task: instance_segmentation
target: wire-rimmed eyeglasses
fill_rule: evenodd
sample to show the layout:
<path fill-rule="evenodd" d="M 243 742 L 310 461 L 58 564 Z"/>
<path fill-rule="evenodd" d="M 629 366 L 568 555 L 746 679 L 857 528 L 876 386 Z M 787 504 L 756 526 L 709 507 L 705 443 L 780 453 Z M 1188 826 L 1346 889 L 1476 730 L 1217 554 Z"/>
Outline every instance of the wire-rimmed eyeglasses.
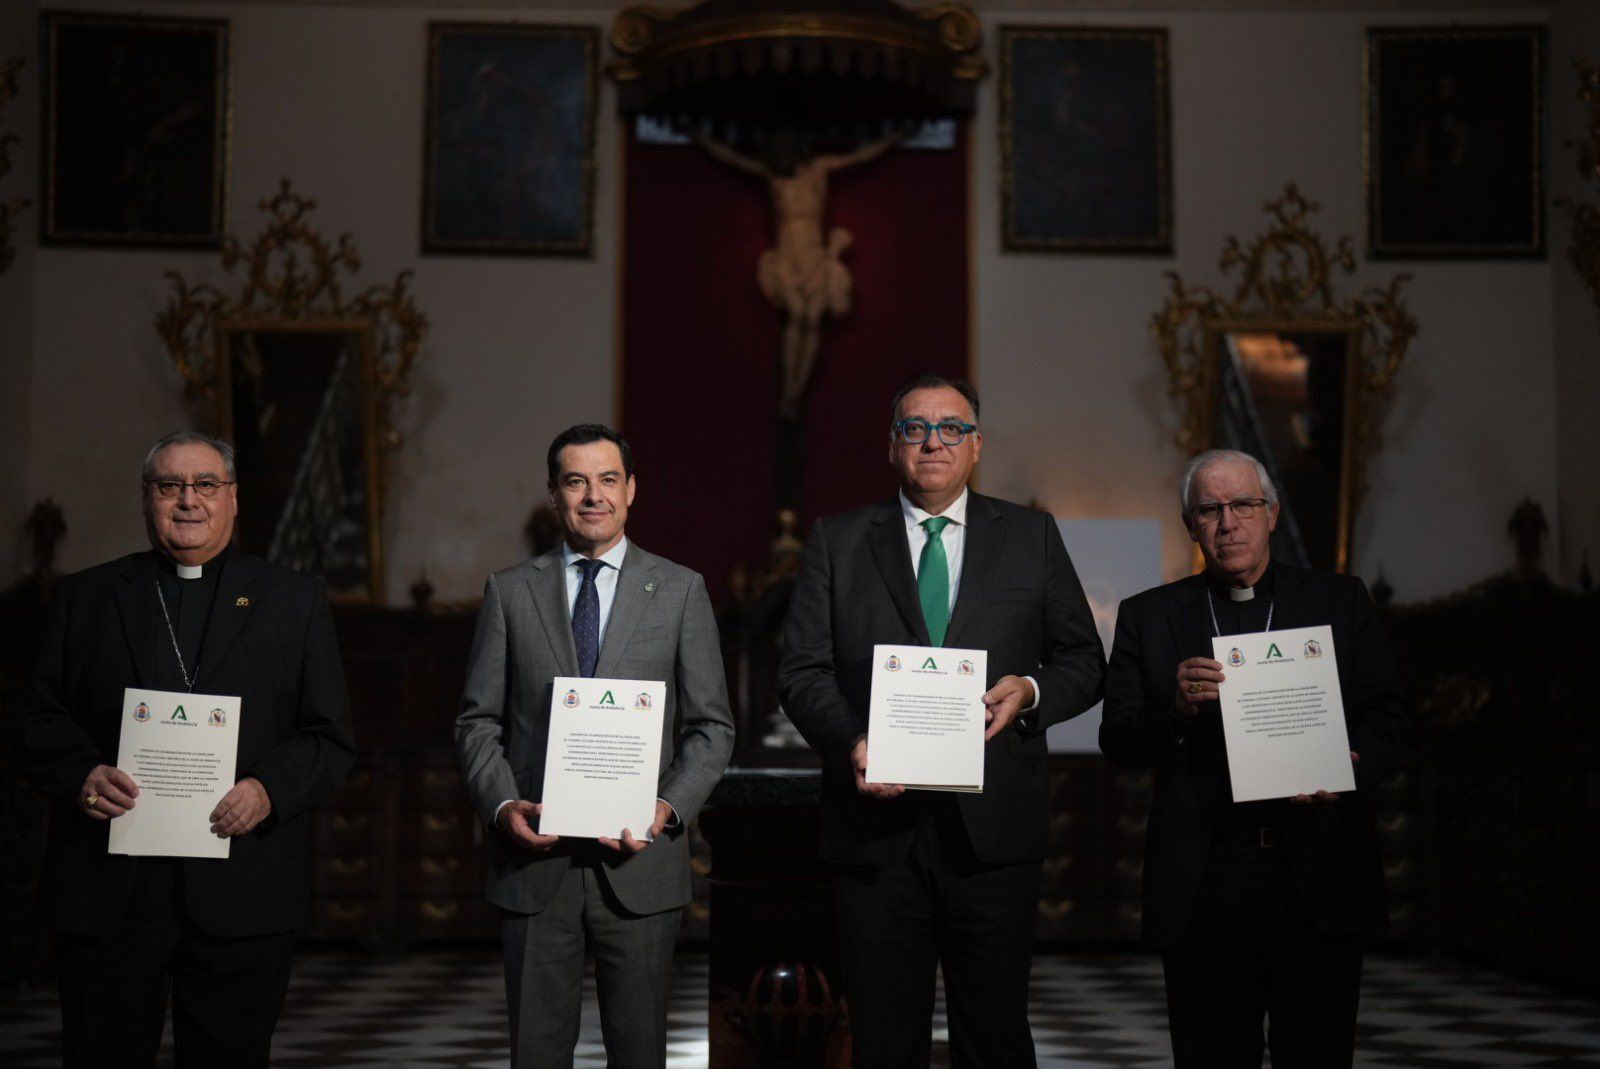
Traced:
<path fill-rule="evenodd" d="M 1250 519 L 1257 509 L 1267 506 L 1269 502 L 1262 498 L 1247 498 L 1224 502 L 1205 502 L 1191 507 L 1190 514 L 1195 524 L 1199 526 L 1209 526 L 1218 523 L 1225 509 L 1229 510 L 1235 519 Z"/>
<path fill-rule="evenodd" d="M 165 498 L 178 498 L 186 487 L 191 489 L 201 498 L 212 498 L 225 486 L 234 484 L 234 480 L 222 480 L 203 478 L 190 482 L 173 479 L 164 479 L 148 480 L 146 484 L 154 489 L 159 496 Z"/>

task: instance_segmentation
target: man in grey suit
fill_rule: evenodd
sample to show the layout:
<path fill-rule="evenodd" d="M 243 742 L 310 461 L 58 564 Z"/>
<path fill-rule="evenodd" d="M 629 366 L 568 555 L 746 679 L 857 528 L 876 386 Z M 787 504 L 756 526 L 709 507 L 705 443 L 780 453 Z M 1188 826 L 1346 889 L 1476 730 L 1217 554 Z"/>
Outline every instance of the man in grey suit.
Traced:
<path fill-rule="evenodd" d="M 505 913 L 502 930 L 514 1064 L 520 1068 L 571 1066 L 578 1032 L 585 951 L 594 956 L 603 1036 L 609 1064 L 620 1069 L 665 1066 L 668 973 L 682 909 L 690 899 L 689 845 L 684 832 L 726 767 L 734 735 L 716 626 L 702 576 L 632 545 L 623 532 L 636 489 L 630 447 L 619 434 L 598 424 L 572 426 L 555 439 L 548 452 L 549 498 L 563 525 L 564 544 L 538 558 L 488 577 L 455 733 L 457 752 L 474 806 L 491 830 L 493 866 L 487 897 Z M 584 840 L 538 834 L 552 682 L 557 675 L 666 681 L 658 796 L 653 826 L 612 839 Z"/>

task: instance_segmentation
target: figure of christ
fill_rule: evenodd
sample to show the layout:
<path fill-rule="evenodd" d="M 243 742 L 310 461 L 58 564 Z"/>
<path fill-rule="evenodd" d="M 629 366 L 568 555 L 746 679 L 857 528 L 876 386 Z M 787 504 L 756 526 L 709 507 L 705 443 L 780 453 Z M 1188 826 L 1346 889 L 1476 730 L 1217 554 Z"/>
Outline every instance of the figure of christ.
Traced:
<path fill-rule="evenodd" d="M 761 255 L 756 276 L 763 295 L 786 315 L 781 350 L 780 417 L 797 422 L 803 395 L 814 367 L 824 316 L 844 316 L 851 308 L 852 279 L 841 258 L 853 239 L 847 230 L 836 226 L 823 237 L 829 175 L 836 171 L 875 159 L 907 136 L 909 128 L 866 145 L 850 153 L 799 159 L 791 168 L 780 162 L 769 166 L 708 137 L 697 135 L 695 140 L 715 158 L 761 178 L 768 183 L 776 216 L 777 244 Z"/>

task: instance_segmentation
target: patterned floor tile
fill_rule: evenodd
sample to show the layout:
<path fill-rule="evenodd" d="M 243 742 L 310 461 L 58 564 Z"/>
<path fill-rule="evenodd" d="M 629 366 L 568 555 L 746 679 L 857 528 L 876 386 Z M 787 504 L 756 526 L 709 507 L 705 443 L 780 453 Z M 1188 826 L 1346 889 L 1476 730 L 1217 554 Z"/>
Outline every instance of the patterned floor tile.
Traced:
<path fill-rule="evenodd" d="M 508 1040 L 499 955 L 487 949 L 387 957 L 310 950 L 300 956 L 275 1043 L 274 1064 L 309 1069 L 348 1066 L 417 1069 L 506 1066 Z M 1600 1005 L 1518 979 L 1432 960 L 1374 956 L 1367 962 L 1358 1035 L 1358 1067 L 1583 1066 L 1600 1069 Z M 1171 1066 L 1159 961 L 1147 956 L 1091 954 L 1041 956 L 1033 963 L 1031 1016 L 1041 1069 L 1116 1069 Z M 23 987 L 0 996 L 0 1062 L 17 1069 L 59 1065 L 59 1026 L 53 990 Z M 687 953 L 677 963 L 669 1014 L 668 1069 L 705 1069 L 709 1055 L 706 1034 L 707 961 L 704 953 Z M 592 976 L 586 981 L 576 1069 L 601 1069 L 605 1062 Z M 941 997 L 933 1027 L 935 1068 L 949 1066 L 948 1037 Z M 170 1036 L 161 1063 L 170 1064 Z"/>

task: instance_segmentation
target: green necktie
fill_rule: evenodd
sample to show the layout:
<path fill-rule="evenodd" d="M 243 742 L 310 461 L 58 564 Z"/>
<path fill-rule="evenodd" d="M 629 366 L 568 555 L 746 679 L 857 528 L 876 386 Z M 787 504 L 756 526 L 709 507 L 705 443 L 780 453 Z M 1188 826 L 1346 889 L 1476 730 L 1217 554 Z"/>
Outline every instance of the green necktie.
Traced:
<path fill-rule="evenodd" d="M 932 645 L 942 646 L 948 625 L 950 584 L 947 557 L 941 538 L 941 531 L 951 522 L 948 517 L 936 516 L 923 520 L 920 525 L 927 531 L 927 538 L 921 553 L 918 574 L 918 592 L 924 618 Z"/>

